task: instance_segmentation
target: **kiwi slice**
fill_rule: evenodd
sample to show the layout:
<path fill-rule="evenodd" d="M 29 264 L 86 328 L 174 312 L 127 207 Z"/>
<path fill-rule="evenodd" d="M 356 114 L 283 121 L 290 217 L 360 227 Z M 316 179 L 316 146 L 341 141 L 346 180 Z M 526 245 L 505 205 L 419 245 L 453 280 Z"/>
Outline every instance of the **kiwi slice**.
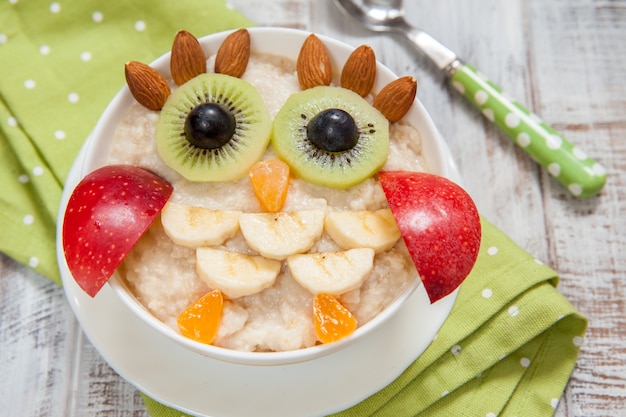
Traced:
<path fill-rule="evenodd" d="M 287 163 L 294 174 L 312 183 L 338 189 L 351 187 L 374 175 L 386 162 L 389 149 L 389 122 L 381 113 L 359 95 L 345 88 L 326 86 L 318 86 L 291 95 L 274 119 L 272 130 L 272 144 L 277 155 Z"/>
<path fill-rule="evenodd" d="M 244 176 L 251 165 L 260 159 L 265 152 L 270 140 L 271 128 L 271 118 L 263 100 L 257 90 L 248 82 L 228 75 L 212 73 L 205 73 L 197 76 L 174 90 L 162 108 L 156 127 L 155 136 L 158 153 L 166 164 L 191 181 L 202 181 L 211 182 L 236 180 Z"/>

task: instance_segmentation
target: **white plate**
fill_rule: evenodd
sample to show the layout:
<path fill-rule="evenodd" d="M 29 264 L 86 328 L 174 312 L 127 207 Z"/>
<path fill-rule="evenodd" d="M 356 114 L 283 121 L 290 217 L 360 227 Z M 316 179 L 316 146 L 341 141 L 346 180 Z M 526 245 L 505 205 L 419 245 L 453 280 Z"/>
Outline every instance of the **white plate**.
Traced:
<path fill-rule="evenodd" d="M 85 163 L 85 149 L 91 145 L 88 139 L 68 176 L 59 211 L 57 226 L 57 255 L 66 296 L 82 328 L 91 342 L 114 370 L 140 390 L 161 403 L 191 414 L 216 417 L 318 417 L 345 409 L 361 401 L 386 386 L 401 374 L 428 346 L 449 314 L 457 295 L 458 290 L 431 306 L 423 286 L 419 286 L 401 308 L 381 326 L 347 347 L 323 357 L 296 364 L 269 366 L 238 365 L 206 357 L 193 352 L 172 341 L 140 320 L 118 297 L 109 285 L 105 285 L 93 299 L 80 289 L 71 276 L 64 258 L 61 241 L 62 220 L 69 195 L 80 179 L 82 168 Z M 423 113 L 419 119 L 418 129 L 437 138 L 446 153 L 441 169 L 457 182 L 459 178 L 449 151 L 418 101 L 411 111 Z M 296 50 L 299 44 L 292 35 L 296 32 L 284 30 L 284 34 L 272 35 L 289 40 L 289 48 Z M 263 28 L 254 29 L 262 34 Z M 99 153 L 95 152 L 92 157 L 97 158 Z"/>
<path fill-rule="evenodd" d="M 417 289 L 401 309 L 382 326 L 359 341 L 339 351 L 318 359 L 298 364 L 275 366 L 255 366 L 237 365 L 212 359 L 190 352 L 140 321 L 120 300 L 106 284 L 95 298 L 91 298 L 82 291 L 71 277 L 57 236 L 57 253 L 66 296 L 85 334 L 107 362 L 120 376 L 157 401 L 190 414 L 217 417 L 318 417 L 345 409 L 361 401 L 386 386 L 401 374 L 428 346 L 449 314 L 457 295 L 457 291 L 431 305 L 422 285 Z M 79 181 L 84 156 L 82 151 L 69 174 L 62 200 L 60 213 L 64 212 L 71 191 Z M 454 167 L 450 158 L 452 175 L 456 176 Z M 59 216 L 58 231 L 63 217 Z"/>

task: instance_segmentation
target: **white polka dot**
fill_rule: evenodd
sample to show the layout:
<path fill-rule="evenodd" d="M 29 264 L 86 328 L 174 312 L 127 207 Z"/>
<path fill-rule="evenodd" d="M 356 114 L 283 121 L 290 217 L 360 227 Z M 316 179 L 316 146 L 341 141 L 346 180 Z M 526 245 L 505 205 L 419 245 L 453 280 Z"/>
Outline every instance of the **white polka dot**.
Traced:
<path fill-rule="evenodd" d="M 140 20 L 135 22 L 134 27 L 136 31 L 141 32 L 145 31 L 146 27 L 146 23 L 144 21 Z"/>
<path fill-rule="evenodd" d="M 443 391 L 441 395 L 441 397 L 443 397 L 447 396 L 450 392 L 448 391 Z"/>
<path fill-rule="evenodd" d="M 0 45 L 7 43 L 8 37 L 6 34 L 2 33 L 0 33 Z"/>
<path fill-rule="evenodd" d="M 483 110 L 482 113 L 487 119 L 493 122 L 495 120 L 495 116 L 494 113 L 492 109 L 487 108 Z"/>
<path fill-rule="evenodd" d="M 33 175 L 38 176 L 39 176 L 43 175 L 44 171 L 45 170 L 42 167 L 38 166 L 35 167 L 34 167 L 32 171 Z"/>
<path fill-rule="evenodd" d="M 493 256 L 497 254 L 498 252 L 498 248 L 494 246 L 492 246 L 488 248 L 487 253 L 491 256 Z"/>
<path fill-rule="evenodd" d="M 73 92 L 71 92 L 68 96 L 68 100 L 69 102 L 74 104 L 78 102 L 79 100 L 79 96 L 77 93 Z"/>
<path fill-rule="evenodd" d="M 18 122 L 16 118 L 12 116 L 10 116 L 7 118 L 7 122 L 8 126 L 12 127 L 16 127 L 18 124 Z"/>
<path fill-rule="evenodd" d="M 99 23 L 103 21 L 103 13 L 99 11 L 94 11 L 92 15 L 92 20 L 97 23 Z"/>
<path fill-rule="evenodd" d="M 572 341 L 575 346 L 580 347 L 582 346 L 584 342 L 584 338 L 580 336 L 575 336 Z"/>
<path fill-rule="evenodd" d="M 561 146 L 562 142 L 562 138 L 558 135 L 554 134 L 556 135 L 550 135 L 546 137 L 546 142 L 547 146 L 551 149 L 559 149 Z"/>
<path fill-rule="evenodd" d="M 520 123 L 520 116 L 515 113 L 510 113 L 505 116 L 505 123 L 509 128 L 513 128 L 517 127 Z"/>
<path fill-rule="evenodd" d="M 522 132 L 518 134 L 517 138 L 517 142 L 519 146 L 523 147 L 523 148 L 528 146 L 531 142 L 531 139 L 529 135 L 525 132 Z"/>
<path fill-rule="evenodd" d="M 489 96 L 488 95 L 484 90 L 478 90 L 474 95 L 474 99 L 476 103 L 480 105 L 484 105 L 487 101 Z"/>
<path fill-rule="evenodd" d="M 492 412 L 488 412 L 485 416 L 486 417 L 496 417 L 496 414 Z"/>
<path fill-rule="evenodd" d="M 51 2 L 49 9 L 51 13 L 56 14 L 60 12 L 61 10 L 61 6 L 59 3 L 55 2 L 53 2 L 52 4 Z"/>
<path fill-rule="evenodd" d="M 41 45 L 39 49 L 39 52 L 40 54 L 45 56 L 50 54 L 51 50 L 50 46 L 48 45 Z"/>
<path fill-rule="evenodd" d="M 18 3 L 18 0 L 9 0 L 9 4 L 12 4 L 13 5 Z"/>
<path fill-rule="evenodd" d="M 551 405 L 553 409 L 556 409 L 558 405 L 559 401 L 559 399 L 557 398 L 552 398 L 550 402 Z"/>
<path fill-rule="evenodd" d="M 481 292 L 482 297 L 487 299 L 492 297 L 491 296 L 493 295 L 493 291 L 491 289 L 487 288 L 485 288 L 484 290 L 483 288 L 482 294 Z"/>
<path fill-rule="evenodd" d="M 519 313 L 519 310 L 517 306 L 511 306 L 508 310 L 508 314 L 512 317 L 516 317 Z"/>
<path fill-rule="evenodd" d="M 92 55 L 91 52 L 87 51 L 85 51 L 80 54 L 80 59 L 85 62 L 87 62 L 91 60 L 92 59 Z"/>
<path fill-rule="evenodd" d="M 576 196 L 580 196 L 582 193 L 582 188 L 579 184 L 573 183 L 569 185 L 568 188 L 573 195 Z"/>
<path fill-rule="evenodd" d="M 577 147 L 574 147 L 573 151 L 572 151 L 575 157 L 581 160 L 584 160 L 588 158 L 588 156 L 585 151 Z"/>
<path fill-rule="evenodd" d="M 38 258 L 33 256 L 34 257 L 30 257 L 28 263 L 31 268 L 36 268 L 39 264 L 39 260 Z"/>
<path fill-rule="evenodd" d="M 61 130 L 56 130 L 54 133 L 55 138 L 59 140 L 62 140 L 66 138 L 66 134 L 65 131 Z"/>
<path fill-rule="evenodd" d="M 22 174 L 18 176 L 18 181 L 23 184 L 25 184 L 29 182 L 29 179 L 28 175 L 24 174 Z"/>
<path fill-rule="evenodd" d="M 457 344 L 458 345 L 454 345 L 451 349 L 451 353 L 456 356 L 457 354 L 458 356 L 461 352 L 461 346 Z"/>
<path fill-rule="evenodd" d="M 522 367 L 527 368 L 529 367 L 531 363 L 530 359 L 523 357 L 522 359 L 521 357 L 520 363 Z"/>
<path fill-rule="evenodd" d="M 31 79 L 28 79 L 24 81 L 24 86 L 25 88 L 31 90 L 29 89 L 34 89 L 36 85 L 36 83 L 35 81 Z"/>
<path fill-rule="evenodd" d="M 22 220 L 25 225 L 32 225 L 34 222 L 34 216 L 30 214 L 28 214 L 24 216 Z"/>
<path fill-rule="evenodd" d="M 464 94 L 465 92 L 465 88 L 463 84 L 462 83 L 457 81 L 453 81 L 452 84 L 453 88 L 455 88 L 459 93 Z"/>
<path fill-rule="evenodd" d="M 595 163 L 592 168 L 593 172 L 597 175 L 599 176 L 603 176 L 606 175 L 606 170 L 603 165 L 599 164 L 600 163 Z"/>
<path fill-rule="evenodd" d="M 560 165 L 558 163 L 554 162 L 552 163 L 550 163 L 547 168 L 548 171 L 552 176 L 557 177 L 560 175 L 561 169 Z"/>

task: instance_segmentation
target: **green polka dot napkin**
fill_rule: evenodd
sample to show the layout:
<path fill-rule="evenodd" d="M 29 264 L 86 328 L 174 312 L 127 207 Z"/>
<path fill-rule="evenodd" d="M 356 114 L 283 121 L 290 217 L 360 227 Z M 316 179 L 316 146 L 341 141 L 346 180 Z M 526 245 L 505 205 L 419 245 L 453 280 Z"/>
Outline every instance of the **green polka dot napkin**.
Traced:
<path fill-rule="evenodd" d="M 250 25 L 248 21 L 221 0 L 203 0 L 99 2 L 94 0 L 74 1 L 6 0 L 0 4 L 0 177 L 3 191 L 0 196 L 0 250 L 60 284 L 55 255 L 55 218 L 65 178 L 78 151 L 106 105 L 123 84 L 123 64 L 130 60 L 149 62 L 169 49 L 176 32 L 183 27 L 198 36 L 212 32 Z M 348 410 L 338 413 L 336 417 L 391 416 L 552 416 L 575 363 L 586 327 L 586 321 L 555 288 L 558 280 L 556 273 L 521 249 L 494 226 L 483 220 L 483 241 L 477 265 L 462 287 L 454 309 L 430 347 L 396 380 L 384 389 Z M 182 414 L 144 396 L 147 409 L 153 417 L 174 417 Z"/>

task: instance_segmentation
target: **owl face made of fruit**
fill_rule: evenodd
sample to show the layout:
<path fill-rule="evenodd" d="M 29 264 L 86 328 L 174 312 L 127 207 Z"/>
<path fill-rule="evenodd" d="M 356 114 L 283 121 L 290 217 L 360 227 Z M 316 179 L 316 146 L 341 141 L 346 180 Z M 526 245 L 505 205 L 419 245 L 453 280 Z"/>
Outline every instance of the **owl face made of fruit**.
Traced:
<path fill-rule="evenodd" d="M 109 265 L 110 274 L 127 257 L 136 261 L 152 250 L 149 245 L 175 247 L 179 257 L 189 259 L 189 274 L 203 283 L 176 313 L 175 327 L 185 336 L 200 342 L 250 350 L 286 350 L 336 341 L 352 333 L 365 316 L 368 321 L 383 305 L 355 312 L 361 286 L 376 294 L 375 284 L 385 288 L 396 275 L 403 275 L 401 286 L 419 279 L 416 271 L 431 270 L 419 275 L 433 302 L 454 290 L 471 270 L 477 255 L 481 229 L 472 200 L 457 186 L 439 177 L 415 172 L 381 172 L 389 157 L 391 125 L 401 120 L 416 98 L 417 82 L 411 77 L 398 78 L 373 96 L 371 91 L 376 77 L 376 61 L 373 50 L 365 45 L 356 49 L 344 63 L 340 78 L 333 84 L 331 61 L 323 43 L 314 34 L 305 39 L 296 62 L 299 91 L 289 95 L 275 115 L 269 112 L 259 91 L 244 79 L 250 56 L 250 33 L 243 28 L 228 35 L 215 54 L 211 69 L 199 41 L 185 30 L 176 34 L 170 60 L 171 83 L 151 67 L 134 61 L 125 65 L 127 84 L 137 102 L 157 116 L 153 139 L 160 159 L 189 184 L 212 184 L 223 193 L 236 193 L 243 189 L 256 200 L 254 210 L 228 209 L 183 203 L 170 197 L 177 187 L 158 177 L 139 181 L 141 190 L 156 188 L 150 207 L 134 239 L 129 239 L 128 247 L 120 250 L 119 262 Z M 227 341 L 247 321 L 251 326 L 281 327 L 281 338 L 292 338 L 289 327 L 303 326 L 311 331 L 300 332 L 293 344 L 270 343 L 242 347 Z M 337 193 L 344 198 L 378 199 L 376 204 L 355 210 L 351 204 L 293 205 L 289 199 L 315 199 L 301 189 L 309 187 L 320 200 Z M 257 315 L 271 317 L 282 304 L 304 304 L 308 312 L 299 316 L 286 311 L 277 326 L 272 320 L 256 322 L 252 315 L 258 300 L 266 309 Z M 78 281 L 97 282 L 82 287 L 93 296 L 109 276 L 79 278 L 78 265 L 72 272 Z M 427 218 L 426 212 L 437 213 L 443 229 L 434 220 L 417 227 L 411 217 Z M 116 177 L 127 188 L 130 181 L 118 170 L 103 180 L 109 184 Z M 74 255 L 66 248 L 68 264 L 83 262 L 79 252 Z M 449 244 L 442 240 L 450 232 L 463 238 Z M 464 219 L 449 221 L 451 212 Z M 417 210 L 416 200 L 429 200 Z M 143 234 L 150 235 L 131 250 Z M 435 248 L 445 248 L 445 259 Z M 95 265 L 90 271 L 106 269 Z M 153 243 L 165 238 L 168 243 Z"/>

